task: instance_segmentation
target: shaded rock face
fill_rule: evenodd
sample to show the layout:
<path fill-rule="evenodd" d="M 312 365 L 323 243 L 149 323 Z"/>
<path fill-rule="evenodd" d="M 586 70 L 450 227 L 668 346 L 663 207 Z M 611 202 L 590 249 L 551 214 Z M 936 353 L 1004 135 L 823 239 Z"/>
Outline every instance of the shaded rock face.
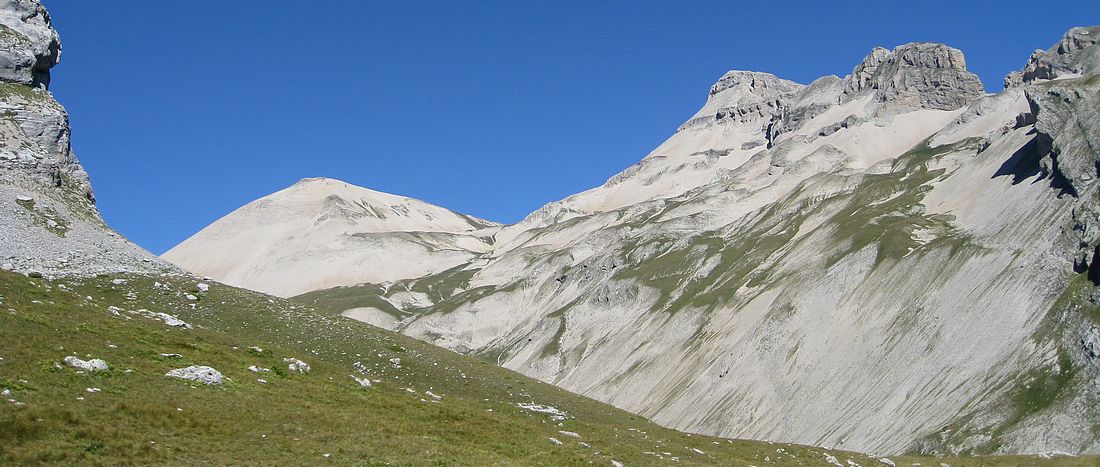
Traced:
<path fill-rule="evenodd" d="M 1039 169 L 1061 193 L 1080 199 L 1073 212 L 1072 239 L 1074 243 L 1073 263 L 1076 273 L 1088 272 L 1089 278 L 1094 284 L 1100 284 L 1100 206 L 1090 200 L 1097 197 L 1100 186 L 1096 183 L 1100 175 L 1100 147 L 1095 139 L 1100 133 L 1100 81 L 1085 79 L 1055 81 L 1025 87 L 1025 93 L 1035 119 L 1036 143 Z"/>
<path fill-rule="evenodd" d="M 1010 73 L 1005 77 L 1004 82 L 1006 88 L 1014 87 L 1040 80 L 1054 79 L 1071 74 L 1084 75 L 1100 71 L 1100 47 L 1095 47 L 1100 40 L 1100 25 L 1090 27 L 1078 27 L 1070 29 L 1059 42 L 1046 51 L 1037 50 L 1032 54 L 1023 70 Z"/>
<path fill-rule="evenodd" d="M 984 92 L 983 85 L 977 76 L 967 71 L 964 57 L 961 51 L 942 44 L 932 43 L 910 43 L 898 47 L 891 52 L 877 47 L 857 66 L 846 80 L 845 96 L 855 96 L 867 91 L 874 92 L 877 100 L 886 104 L 884 108 L 895 111 L 920 109 L 955 110 L 980 97 Z"/>

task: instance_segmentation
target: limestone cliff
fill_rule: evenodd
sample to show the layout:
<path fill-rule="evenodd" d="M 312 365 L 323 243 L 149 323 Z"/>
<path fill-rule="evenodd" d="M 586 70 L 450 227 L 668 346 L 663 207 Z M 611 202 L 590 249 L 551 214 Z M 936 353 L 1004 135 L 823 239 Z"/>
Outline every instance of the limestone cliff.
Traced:
<path fill-rule="evenodd" d="M 87 174 L 73 153 L 68 115 L 48 90 L 51 70 L 61 58 L 61 45 L 57 31 L 53 29 L 49 15 L 37 0 L 0 0 L 0 214 L 0 267 L 35 273 L 90 273 L 114 270 L 146 270 L 166 267 L 151 255 L 111 231 L 100 218 Z"/>

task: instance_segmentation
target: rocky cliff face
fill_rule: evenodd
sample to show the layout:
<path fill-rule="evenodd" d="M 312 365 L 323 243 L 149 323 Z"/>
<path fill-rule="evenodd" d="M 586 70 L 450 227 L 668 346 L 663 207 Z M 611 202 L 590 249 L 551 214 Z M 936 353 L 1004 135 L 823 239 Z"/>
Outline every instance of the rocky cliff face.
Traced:
<path fill-rule="evenodd" d="M 961 51 L 942 44 L 930 43 L 910 43 L 898 47 L 892 52 L 882 48 L 875 48 L 846 80 L 845 91 L 846 98 L 870 91 L 874 93 L 877 101 L 888 104 L 886 108 L 894 112 L 919 109 L 954 110 L 962 107 L 984 94 L 980 78 L 966 70 L 965 60 Z"/>
<path fill-rule="evenodd" d="M 1049 53 L 1057 55 L 1054 80 L 1033 75 L 1001 93 L 987 96 L 959 51 L 941 44 L 918 43 L 875 49 L 846 77 L 825 76 L 806 86 L 763 73 L 732 71 L 713 86 L 702 109 L 642 161 L 596 188 L 544 206 L 516 225 L 493 228 L 488 248 L 459 265 L 429 275 L 311 292 L 301 298 L 315 304 L 356 309 L 354 316 L 463 353 L 476 354 L 507 367 L 652 418 L 671 427 L 726 436 L 788 441 L 878 452 L 1097 452 L 1100 296 L 1093 284 L 1100 219 L 1096 211 L 1096 74 L 1086 65 L 1097 48 L 1080 39 L 1086 29 L 1075 29 Z"/>
<path fill-rule="evenodd" d="M 1019 86 L 1039 80 L 1047 80 L 1054 79 L 1068 75 L 1080 75 L 1093 74 L 1100 70 L 1100 48 L 1094 47 L 1095 43 L 1100 42 L 1100 27 L 1077 27 L 1068 31 L 1059 42 L 1046 51 L 1037 50 L 1032 54 L 1023 70 L 1011 73 L 1005 77 L 1004 83 L 1006 88 Z"/>
<path fill-rule="evenodd" d="M 104 225 L 94 205 L 95 201 L 87 174 L 74 155 L 70 143 L 71 133 L 67 113 L 48 91 L 51 69 L 60 59 L 61 47 L 57 32 L 52 27 L 48 13 L 37 0 L 2 0 L 0 4 L 0 213 L 0 266 L 27 272 L 52 273 L 86 273 L 122 269 L 144 270 L 166 267 L 150 255 L 119 236 Z"/>

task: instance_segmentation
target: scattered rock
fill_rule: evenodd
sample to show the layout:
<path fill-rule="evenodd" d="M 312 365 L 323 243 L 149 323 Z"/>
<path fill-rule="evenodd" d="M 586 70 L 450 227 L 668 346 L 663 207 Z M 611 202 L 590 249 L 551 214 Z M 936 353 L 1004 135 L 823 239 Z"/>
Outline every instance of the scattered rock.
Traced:
<path fill-rule="evenodd" d="M 205 384 L 222 384 L 223 380 L 223 375 L 215 369 L 208 366 L 190 366 L 185 368 L 177 369 L 169 371 L 165 376 L 167 377 L 199 382 Z"/>
<path fill-rule="evenodd" d="M 311 370 L 310 366 L 306 363 L 300 360 L 293 358 L 287 357 L 289 358 L 284 358 L 284 362 L 288 364 L 288 370 L 292 372 L 303 373 L 307 373 Z"/>
<path fill-rule="evenodd" d="M 198 297 L 192 294 L 186 294 L 185 297 L 186 300 L 190 301 L 194 301 L 198 300 Z"/>
<path fill-rule="evenodd" d="M 163 358 L 182 358 L 182 355 L 177 353 L 162 353 L 158 355 Z"/>
<path fill-rule="evenodd" d="M 128 280 L 120 278 L 110 281 L 114 285 L 126 285 L 128 282 Z"/>
<path fill-rule="evenodd" d="M 249 367 L 248 366 L 248 370 L 255 373 L 264 372 L 270 372 L 270 369 L 261 367 L 258 367 L 254 365 Z"/>
<path fill-rule="evenodd" d="M 86 388 L 86 392 L 91 393 L 97 393 L 101 392 L 101 389 L 100 388 L 88 387 L 90 388 Z"/>
<path fill-rule="evenodd" d="M 105 371 L 109 369 L 108 363 L 101 359 L 92 359 L 85 361 L 73 356 L 68 356 L 63 359 L 64 363 L 71 367 L 82 370 L 91 372 L 100 371 Z"/>
<path fill-rule="evenodd" d="M 370 387 L 371 385 L 371 381 L 367 378 L 360 378 L 353 375 L 348 375 L 350 376 L 362 387 Z"/>
<path fill-rule="evenodd" d="M 262 379 L 258 379 L 256 380 L 258 383 L 265 384 L 268 382 L 266 380 Z"/>
<path fill-rule="evenodd" d="M 33 198 L 29 196 L 23 195 L 19 195 L 15 197 L 16 201 L 25 203 L 29 202 L 33 202 Z"/>
<path fill-rule="evenodd" d="M 624 465 L 622 462 L 615 460 L 611 460 L 611 463 L 613 467 L 624 467 Z"/>
<path fill-rule="evenodd" d="M 558 421 L 564 420 L 567 416 L 567 413 L 555 407 L 546 405 L 517 403 L 519 407 L 529 411 L 548 414 L 553 420 Z"/>
<path fill-rule="evenodd" d="M 27 277 L 34 278 L 41 278 L 43 277 L 43 273 L 39 271 L 35 270 L 31 270 L 26 273 Z"/>
<path fill-rule="evenodd" d="M 190 329 L 193 327 L 191 325 L 170 314 L 158 312 L 148 314 L 152 317 L 161 320 L 167 325 L 173 327 L 180 327 L 186 329 Z"/>
<path fill-rule="evenodd" d="M 560 446 L 564 444 L 559 440 L 555 438 L 551 437 L 547 439 L 549 439 L 550 443 L 556 446 Z"/>
<path fill-rule="evenodd" d="M 13 271 L 15 267 L 12 263 L 2 263 L 4 264 L 0 265 L 0 269 L 4 270 L 5 271 Z"/>
<path fill-rule="evenodd" d="M 562 435 L 576 438 L 580 438 L 581 437 L 578 433 L 569 431 L 558 431 L 558 433 L 562 434 Z"/>
<path fill-rule="evenodd" d="M 209 291 L 209 285 L 204 283 L 198 283 L 196 286 L 197 290 L 202 293 L 205 293 Z"/>

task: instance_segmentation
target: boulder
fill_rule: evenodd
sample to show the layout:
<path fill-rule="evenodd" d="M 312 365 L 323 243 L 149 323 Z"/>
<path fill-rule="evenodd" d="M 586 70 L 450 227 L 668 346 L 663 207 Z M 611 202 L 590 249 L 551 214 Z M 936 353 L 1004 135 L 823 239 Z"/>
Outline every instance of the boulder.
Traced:
<path fill-rule="evenodd" d="M 63 359 L 65 364 L 73 368 L 89 372 L 104 371 L 108 370 L 109 368 L 108 364 L 103 359 L 92 359 L 85 361 L 73 356 L 68 356 Z"/>
<path fill-rule="evenodd" d="M 193 327 L 191 325 L 170 314 L 159 312 L 151 313 L 150 312 L 150 316 L 156 319 L 162 320 L 166 325 L 173 327 L 178 327 L 186 329 L 190 329 Z"/>
<path fill-rule="evenodd" d="M 223 380 L 223 375 L 215 369 L 208 366 L 188 366 L 190 367 L 172 370 L 165 374 L 166 377 L 174 378 L 198 382 L 209 385 L 214 384 L 222 384 Z"/>
<path fill-rule="evenodd" d="M 362 387 L 370 387 L 372 384 L 369 378 L 360 378 L 353 375 L 349 375 Z"/>
<path fill-rule="evenodd" d="M 306 373 L 310 372 L 311 368 L 308 364 L 300 360 L 293 358 L 287 357 L 289 358 L 284 358 L 284 362 L 288 364 L 288 370 L 292 372 L 302 373 Z"/>

